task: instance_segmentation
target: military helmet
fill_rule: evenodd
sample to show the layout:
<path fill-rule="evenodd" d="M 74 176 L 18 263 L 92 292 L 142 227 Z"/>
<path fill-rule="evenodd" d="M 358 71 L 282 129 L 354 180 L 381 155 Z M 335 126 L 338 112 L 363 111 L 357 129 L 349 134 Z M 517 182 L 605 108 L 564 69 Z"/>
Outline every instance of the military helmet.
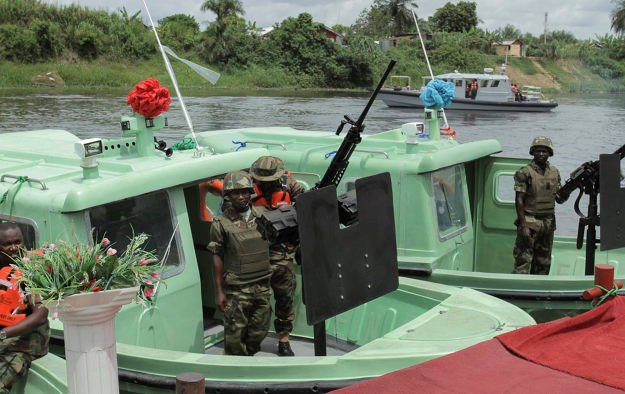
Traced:
<path fill-rule="evenodd" d="M 545 136 L 539 136 L 533 139 L 529 152 L 531 156 L 532 155 L 534 154 L 534 149 L 537 147 L 542 147 L 546 148 L 549 152 L 549 156 L 553 156 L 554 152 L 553 151 L 553 146 L 552 142 L 550 138 Z"/>
<path fill-rule="evenodd" d="M 283 161 L 279 158 L 271 156 L 261 156 L 252 164 L 250 168 L 250 172 L 255 180 L 262 181 L 273 181 L 278 179 L 283 176 L 286 170 Z"/>
<path fill-rule="evenodd" d="M 232 191 L 237 190 L 246 189 L 253 193 L 253 182 L 250 175 L 243 171 L 235 171 L 229 173 L 225 175 L 223 182 L 223 194 L 225 195 Z"/>

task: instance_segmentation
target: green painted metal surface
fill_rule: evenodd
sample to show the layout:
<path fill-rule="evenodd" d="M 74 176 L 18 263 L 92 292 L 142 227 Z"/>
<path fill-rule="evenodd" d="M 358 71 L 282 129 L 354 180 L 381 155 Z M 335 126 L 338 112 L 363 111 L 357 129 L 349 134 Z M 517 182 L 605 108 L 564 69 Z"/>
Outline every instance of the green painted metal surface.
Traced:
<path fill-rule="evenodd" d="M 220 339 L 220 334 L 203 335 L 206 319 L 221 319 L 214 306 L 210 255 L 205 251 L 210 224 L 198 218 L 198 183 L 236 169 L 246 169 L 259 155 L 280 156 L 293 176 L 308 187 L 314 186 L 329 164 L 328 156 L 339 146 L 341 138 L 327 132 L 303 131 L 283 127 L 238 129 L 198 133 L 198 141 L 205 151 L 176 151 L 170 158 L 132 137 L 103 141 L 104 152 L 97 156 L 97 177 L 83 171 L 81 158 L 75 154 L 76 137 L 64 131 L 46 130 L 0 135 L 0 194 L 7 192 L 7 199 L 0 207 L 0 219 L 13 219 L 32 229 L 31 246 L 58 239 L 77 238 L 86 242 L 93 224 L 112 222 L 113 208 L 130 202 L 132 213 L 151 203 L 159 212 L 142 211 L 142 221 L 150 222 L 155 230 L 173 229 L 175 247 L 162 275 L 168 284 L 159 288 L 155 307 L 144 309 L 136 304 L 124 307 L 116 320 L 120 369 L 170 378 L 181 372 L 198 371 L 214 382 L 298 382 L 360 379 L 378 375 L 452 352 L 533 321 L 520 309 L 471 289 L 535 292 L 581 292 L 593 281 L 576 270 L 580 254 L 568 238 L 556 240 L 553 275 L 538 277 L 507 275 L 512 265 L 511 249 L 515 232 L 510 218 L 514 211 L 513 203 L 497 195 L 498 174 L 509 174 L 520 162 L 491 156 L 502 149 L 494 139 L 463 144 L 449 138 L 407 144 L 400 129 L 362 137 L 338 190 L 348 191 L 358 177 L 389 171 L 392 179 L 399 267 L 421 270 L 429 282 L 403 278 L 399 290 L 326 322 L 327 333 L 356 348 L 340 356 L 279 358 L 262 357 L 244 358 L 205 354 L 205 347 Z M 305 324 L 304 306 L 298 297 L 294 336 L 311 338 L 313 330 Z M 559 311 L 571 305 L 528 299 L 515 302 L 527 309 Z M 207 195 L 207 206 L 217 212 L 221 199 Z M 124 390 L 142 392 L 146 387 L 126 384 Z M 61 323 L 52 321 L 54 335 L 62 335 Z M 30 177 L 18 191 L 15 177 Z M 617 266 L 623 254 L 611 253 L 610 257 Z M 586 308 L 586 304 L 572 302 L 574 311 Z M 466 287 L 462 288 L 443 286 L 434 281 Z M 41 146 L 55 146 L 53 153 Z M 159 234 L 163 240 L 173 234 Z"/>

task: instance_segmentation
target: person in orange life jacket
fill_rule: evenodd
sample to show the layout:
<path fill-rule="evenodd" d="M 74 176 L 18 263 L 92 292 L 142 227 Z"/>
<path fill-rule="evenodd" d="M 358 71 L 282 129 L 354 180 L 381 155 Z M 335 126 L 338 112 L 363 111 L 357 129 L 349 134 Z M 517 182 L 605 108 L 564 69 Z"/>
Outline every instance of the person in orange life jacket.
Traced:
<path fill-rule="evenodd" d="M 478 84 L 477 79 L 473 79 L 472 83 L 471 84 L 471 99 L 475 100 L 477 94 L 478 88 Z"/>
<path fill-rule="evenodd" d="M 25 375 L 32 361 L 47 354 L 48 350 L 49 337 L 48 310 L 41 304 L 41 300 L 30 297 L 24 305 L 22 298 L 22 293 L 17 285 L 21 273 L 13 269 L 10 265 L 24 248 L 23 237 L 20 227 L 14 223 L 0 223 L 0 350 L 0 393 L 9 392 L 16 378 Z"/>
<path fill-rule="evenodd" d="M 519 90 L 516 84 L 512 84 L 511 87 L 511 89 L 515 97 L 515 101 L 520 101 L 519 92 Z"/>
<path fill-rule="evenodd" d="M 275 302 L 275 313 L 274 328 L 279 339 L 278 344 L 278 356 L 295 356 L 290 346 L 289 337 L 293 327 L 293 321 L 295 314 L 293 306 L 296 287 L 296 279 L 293 261 L 297 245 L 290 243 L 282 243 L 270 245 L 270 261 L 272 272 L 270 284 L 274 294 Z M 283 161 L 277 157 L 267 156 L 261 156 L 250 166 L 250 173 L 254 180 L 254 188 L 256 195 L 252 199 L 252 203 L 257 206 L 261 206 L 269 210 L 277 208 L 280 204 L 289 204 L 296 200 L 297 196 L 304 192 L 304 188 L 293 179 L 286 170 Z"/>

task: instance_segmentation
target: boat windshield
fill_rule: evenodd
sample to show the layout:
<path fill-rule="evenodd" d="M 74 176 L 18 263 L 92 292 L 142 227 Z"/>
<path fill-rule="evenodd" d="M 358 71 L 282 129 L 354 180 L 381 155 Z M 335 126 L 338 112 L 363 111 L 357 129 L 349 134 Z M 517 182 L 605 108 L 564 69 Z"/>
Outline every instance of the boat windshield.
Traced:
<path fill-rule="evenodd" d="M 467 211 L 465 201 L 465 193 L 461 167 L 457 165 L 434 171 L 431 175 L 432 193 L 434 201 L 439 232 L 439 238 L 443 240 L 450 238 L 459 233 L 466 231 L 467 227 Z"/>
<path fill-rule="evenodd" d="M 164 264 L 169 267 L 178 266 L 180 261 L 176 237 L 174 236 L 174 228 L 168 194 L 164 191 L 157 192 L 143 195 L 107 204 L 90 209 L 88 213 L 91 227 L 95 229 L 94 238 L 99 239 L 105 236 L 114 244 L 115 248 L 121 251 L 125 250 L 133 234 L 146 233 L 149 237 L 144 249 L 154 252 L 160 260 L 166 254 L 170 239 L 172 239 L 169 254 Z"/>

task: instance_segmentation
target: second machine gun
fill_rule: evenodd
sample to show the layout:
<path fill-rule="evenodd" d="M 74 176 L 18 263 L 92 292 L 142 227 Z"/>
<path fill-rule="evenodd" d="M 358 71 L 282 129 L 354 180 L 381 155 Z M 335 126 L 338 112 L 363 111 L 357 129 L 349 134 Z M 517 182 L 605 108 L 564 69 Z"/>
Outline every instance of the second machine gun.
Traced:
<path fill-rule="evenodd" d="M 588 226 L 586 237 L 586 264 L 585 275 L 592 275 L 594 271 L 594 252 L 596 248 L 596 227 L 600 225 L 600 218 L 598 210 L 598 196 L 600 188 L 600 160 L 586 162 L 581 165 L 571 173 L 570 177 L 554 196 L 557 203 L 562 204 L 567 201 L 571 194 L 578 188 L 579 192 L 574 204 L 574 210 L 580 218 L 579 221 L 576 243 L 577 249 L 581 249 L 583 245 L 584 235 L 584 229 Z M 588 214 L 584 216 L 579 207 L 580 200 L 583 194 L 589 194 L 588 210 Z M 614 152 L 622 160 L 625 156 L 625 144 Z"/>
<path fill-rule="evenodd" d="M 334 134 L 339 135 L 346 124 L 351 124 L 350 128 L 320 181 L 311 190 L 319 189 L 331 185 L 338 186 L 348 166 L 350 158 L 356 147 L 362 141 L 361 134 L 365 128 L 364 121 L 374 101 L 397 60 L 392 59 L 388 65 L 381 79 L 372 94 L 358 119 L 354 120 L 346 114 Z M 294 242 L 298 239 L 297 221 L 295 207 L 291 205 L 280 205 L 275 209 L 264 213 L 258 220 L 258 227 L 263 237 L 271 243 Z M 348 192 L 338 197 L 339 213 L 339 219 L 342 224 L 347 226 L 357 221 L 357 209 L 355 193 Z"/>

